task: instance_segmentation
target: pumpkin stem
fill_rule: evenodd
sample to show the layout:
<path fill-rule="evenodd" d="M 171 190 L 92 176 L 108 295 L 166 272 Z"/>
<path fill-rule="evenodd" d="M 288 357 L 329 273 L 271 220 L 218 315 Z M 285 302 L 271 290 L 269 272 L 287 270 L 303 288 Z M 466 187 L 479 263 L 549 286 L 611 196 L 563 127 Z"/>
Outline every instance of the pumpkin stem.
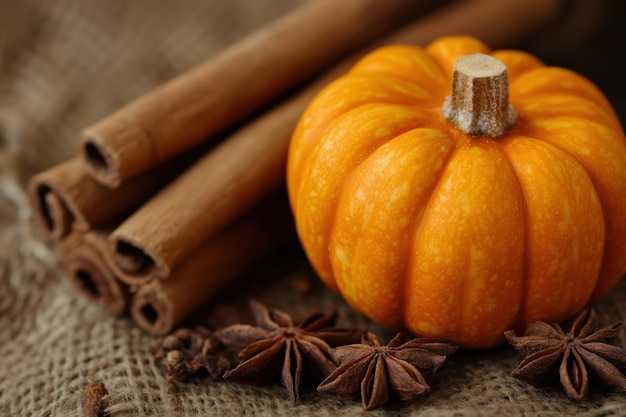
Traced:
<path fill-rule="evenodd" d="M 517 114 L 508 101 L 508 75 L 506 66 L 499 60 L 489 55 L 479 53 L 465 56 L 457 60 L 454 70 L 451 93 L 446 99 L 442 111 L 445 118 L 453 123 L 464 132 L 474 137 L 479 136 L 500 137 L 516 122 Z"/>

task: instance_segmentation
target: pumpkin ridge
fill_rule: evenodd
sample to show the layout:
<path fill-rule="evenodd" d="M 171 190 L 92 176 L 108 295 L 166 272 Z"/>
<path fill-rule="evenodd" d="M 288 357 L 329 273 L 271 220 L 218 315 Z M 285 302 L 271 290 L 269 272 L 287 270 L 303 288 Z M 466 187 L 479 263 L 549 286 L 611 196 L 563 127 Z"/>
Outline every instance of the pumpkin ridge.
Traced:
<path fill-rule="evenodd" d="M 407 296 L 415 300 L 423 298 L 426 304 L 414 304 L 407 308 L 407 322 L 412 331 L 425 336 L 447 338 L 475 348 L 498 342 L 504 329 L 513 323 L 517 309 L 520 282 L 514 279 L 522 268 L 522 256 L 523 232 L 520 226 L 519 194 L 510 194 L 510 182 L 515 181 L 514 172 L 503 157 L 493 160 L 493 156 L 501 153 L 496 142 L 488 146 L 468 146 L 456 149 L 454 156 L 449 159 L 425 210 L 418 232 L 414 238 L 412 252 L 418 255 L 412 260 L 411 275 L 414 279 Z M 518 272 L 510 276 L 507 266 L 498 260 L 506 258 L 514 254 Z M 506 225 L 511 212 L 507 208 L 515 208 L 515 223 L 507 228 L 514 231 L 511 235 L 500 226 Z M 490 178 L 482 181 L 479 189 L 473 189 L 472 184 L 486 172 Z M 502 246 L 497 235 L 511 236 Z M 484 329 L 495 329 L 495 334 L 486 334 Z M 466 315 L 470 304 L 477 309 Z M 507 171 L 503 176 L 499 173 L 502 167 Z"/>
<path fill-rule="evenodd" d="M 561 119 L 565 118 L 570 119 L 578 119 L 603 125 L 611 128 L 617 132 L 621 132 L 622 128 L 619 120 L 607 113 L 597 101 L 570 93 L 551 93 L 531 95 L 526 95 L 518 94 L 514 91 L 511 95 L 511 101 L 517 110 L 519 115 L 529 120 L 536 120 Z"/>
<path fill-rule="evenodd" d="M 371 151 L 392 138 L 413 128 L 424 124 L 425 116 L 415 109 L 384 103 L 367 103 L 341 115 L 334 119 L 306 156 L 306 160 L 301 169 L 301 186 L 317 184 L 321 178 L 316 173 L 321 163 L 321 157 L 328 157 L 337 150 L 333 147 L 343 143 L 348 145 L 343 150 L 349 150 L 355 160 L 348 159 L 344 154 L 341 164 L 327 166 L 338 172 L 350 176 L 356 167 Z M 394 116 L 395 121 L 391 121 L 393 134 L 379 131 L 378 136 L 368 137 L 366 146 L 362 141 L 354 148 L 346 139 L 346 126 L 358 124 L 367 121 L 359 126 L 362 131 L 350 131 L 351 137 L 355 136 L 361 138 L 363 134 L 371 135 L 377 133 L 375 128 L 368 130 L 368 124 L 372 124 L 372 117 L 382 117 Z M 323 196 L 316 200 L 322 200 L 325 206 L 333 201 L 328 207 L 334 207 L 339 200 L 344 188 L 346 181 L 343 179 L 336 190 L 322 190 Z M 316 269 L 325 282 L 332 282 L 332 288 L 336 288 L 331 264 L 327 257 L 315 257 L 314 262 L 323 262 L 323 270 L 319 270 L 322 265 L 316 265 Z M 327 241 L 335 227 L 336 219 L 335 209 L 317 214 L 324 217 L 324 224 L 322 238 Z M 304 210 L 304 206 L 310 199 L 308 194 L 298 193 L 296 204 L 296 210 Z M 296 224 L 299 236 L 303 234 L 302 229 L 310 220 L 302 219 Z M 302 242 L 309 250 L 313 244 L 311 240 L 306 240 Z M 315 225 L 319 228 L 320 220 L 314 220 Z M 331 179 L 335 176 L 326 173 L 326 177 Z"/>
<path fill-rule="evenodd" d="M 559 117 L 561 118 L 543 119 L 539 123 L 551 122 L 565 124 L 569 130 L 573 128 L 579 133 L 574 137 L 570 136 L 566 140 L 559 140 L 555 134 L 542 130 L 538 133 L 536 123 L 529 126 L 534 139 L 549 143 L 574 158 L 583 168 L 587 173 L 599 197 L 606 230 L 604 254 L 600 275 L 591 298 L 592 301 L 597 300 L 616 284 L 626 272 L 626 238 L 623 237 L 626 232 L 626 216 L 622 215 L 621 226 L 616 226 L 614 222 L 619 222 L 619 215 L 622 211 L 623 203 L 617 202 L 609 204 L 609 200 L 613 200 L 615 195 L 623 195 L 623 189 L 626 189 L 626 180 L 623 175 L 611 175 L 596 171 L 599 165 L 593 161 L 585 150 L 588 147 L 581 143 L 572 144 L 572 137 L 580 141 L 584 139 L 583 131 L 593 128 L 595 132 L 589 132 L 586 136 L 589 143 L 593 142 L 596 151 L 605 141 L 608 145 L 604 151 L 607 157 L 617 158 L 621 151 L 621 167 L 626 166 L 626 153 L 621 142 L 623 137 L 622 133 L 600 123 L 572 117 Z M 610 275 L 610 264 L 619 259 L 623 259 L 621 267 L 612 267 L 618 269 Z M 613 242 L 614 236 L 622 240 L 622 244 Z M 613 189 L 622 191 L 618 194 Z M 622 184 L 616 184 L 619 179 Z M 605 179 L 610 176 L 610 180 Z M 613 206 L 612 210 L 609 205 Z M 608 268 L 609 272 L 605 272 Z"/>
<path fill-rule="evenodd" d="M 363 106 L 374 105 L 394 105 L 421 112 L 436 106 L 436 99 L 431 98 L 428 94 L 416 98 L 408 94 L 414 88 L 425 91 L 420 85 L 406 81 L 401 82 L 411 88 L 405 93 L 397 90 L 396 86 L 390 87 L 372 74 L 361 74 L 357 73 L 355 77 L 345 75 L 328 84 L 312 101 L 295 128 L 290 146 L 287 171 L 288 175 L 287 179 L 290 191 L 294 196 L 293 201 L 297 200 L 296 196 L 299 192 L 299 182 L 292 177 L 299 176 L 307 162 L 310 152 L 300 150 L 296 159 L 295 150 L 301 148 L 311 151 L 317 141 L 338 118 Z M 321 107 L 323 113 L 332 113 L 324 117 L 325 122 L 316 126 L 306 125 L 310 113 L 319 113 Z M 347 94 L 351 100 L 337 100 L 337 95 L 343 96 Z M 353 94 L 356 85 L 358 93 L 357 99 Z M 379 89 L 385 89 L 384 95 L 377 93 Z M 393 78 L 393 74 L 383 74 L 383 76 Z M 397 99 L 402 96 L 402 103 L 398 104 Z M 362 84 L 368 88 L 360 88 Z M 337 105 L 338 101 L 342 104 Z M 330 102 L 331 106 L 326 105 Z M 373 90 L 376 94 L 371 93 Z"/>
<path fill-rule="evenodd" d="M 380 182 L 368 177 L 368 182 L 358 173 L 366 167 L 370 167 L 365 172 L 372 172 L 372 164 L 377 167 L 381 167 L 377 161 L 384 161 L 388 158 L 380 158 L 380 154 L 386 154 L 396 149 L 399 141 L 411 140 L 410 137 L 420 136 L 423 131 L 424 140 L 434 140 L 428 136 L 434 134 L 437 138 L 444 137 L 449 144 L 448 148 L 454 149 L 456 146 L 454 140 L 444 133 L 436 129 L 419 127 L 398 134 L 379 146 L 367 155 L 350 173 L 345 176 L 336 205 L 337 209 L 333 213 L 333 222 L 328 245 L 335 250 L 337 243 L 338 216 L 346 210 L 346 201 L 354 192 L 355 187 L 361 188 L 365 183 L 366 195 L 375 197 L 369 200 L 374 207 L 371 211 L 372 217 L 363 220 L 363 207 L 359 211 L 358 229 L 352 230 L 353 235 L 360 237 L 355 239 L 347 254 L 351 259 L 366 259 L 368 254 L 368 244 L 363 237 L 363 232 L 379 224 L 380 218 L 377 214 L 398 203 L 392 201 L 390 194 L 392 190 L 385 188 L 383 193 L 372 192 Z M 348 300 L 362 299 L 362 294 L 356 290 L 357 294 L 348 294 L 340 281 L 336 262 L 332 254 L 333 264 L 333 272 L 339 291 Z M 403 317 L 404 299 L 398 303 L 397 313 L 398 321 L 385 323 L 394 327 L 399 326 L 398 320 Z M 408 227 L 403 233 L 408 236 L 412 236 L 412 231 L 418 220 L 412 215 Z M 406 256 L 410 255 L 410 239 L 403 244 L 402 251 Z M 436 182 L 447 162 L 452 151 L 447 151 L 448 156 L 441 163 L 441 168 L 436 176 Z M 429 187 L 423 189 L 421 194 L 430 195 L 434 187 L 432 183 Z M 356 276 L 359 269 L 359 262 L 355 262 L 351 275 Z M 403 171 L 395 172 L 394 176 L 404 178 Z M 414 188 L 409 188 L 411 196 L 415 193 Z M 386 169 L 378 175 L 386 175 L 388 171 Z M 404 264 L 402 269 L 406 270 L 408 265 Z M 411 184 L 415 185 L 418 180 L 414 180 Z M 405 276 L 400 272 L 398 277 Z M 401 279 L 400 288 L 404 285 Z M 360 287 L 356 283 L 355 288 Z M 345 224 L 341 222 L 343 228 Z M 353 289 L 348 292 L 356 291 Z"/>
<path fill-rule="evenodd" d="M 418 84 L 414 81 L 394 74 L 369 71 L 364 71 L 354 75 L 361 76 L 373 83 L 379 84 L 380 83 L 391 85 L 392 91 L 397 94 L 389 98 L 391 103 L 401 105 L 414 106 L 418 105 L 422 106 L 430 103 L 433 108 L 435 104 L 442 92 L 434 86 L 432 89 Z M 400 96 L 406 100 L 403 102 L 398 102 Z M 415 92 L 419 92 L 423 95 L 416 95 Z M 374 100 L 367 103 L 373 103 L 379 100 Z M 387 101 L 380 100 L 382 103 Z"/>
<path fill-rule="evenodd" d="M 505 144 L 504 148 L 519 179 L 527 210 L 526 229 L 529 274 L 526 301 L 522 309 L 525 323 L 537 320 L 537 315 L 550 315 L 552 321 L 561 321 L 574 314 L 587 303 L 597 281 L 603 258 L 604 244 L 599 245 L 599 241 L 604 241 L 606 233 L 600 198 L 587 171 L 573 156 L 550 143 L 526 136 L 513 137 Z M 545 196 L 543 189 L 551 190 L 524 185 L 523 177 L 533 180 L 531 184 L 541 183 L 551 187 L 554 181 L 561 181 L 560 186 L 578 189 L 580 193 L 574 197 L 559 190 L 556 194 L 562 196 L 558 201 L 554 196 L 550 203 L 558 202 L 556 206 L 548 205 L 542 200 Z M 581 252 L 571 260 L 565 257 L 564 252 L 575 248 Z M 577 216 L 583 211 L 581 204 L 586 204 L 585 209 L 599 209 L 600 218 L 592 211 L 585 211 L 586 218 Z M 552 158 L 553 164 L 539 163 L 536 158 L 546 159 L 546 155 Z M 549 305 L 547 309 L 537 311 L 537 302 Z M 568 226 L 562 230 L 556 221 L 568 221 Z M 565 261 L 574 261 L 574 267 L 561 264 Z M 592 193 L 593 197 L 579 194 L 584 191 Z M 536 233 L 544 233 L 543 239 L 537 239 Z M 537 297 L 540 294 L 549 295 L 549 299 Z M 544 216 L 531 221 L 533 215 Z M 539 229 L 547 225 L 549 220 L 549 230 Z M 533 252 L 531 245 L 534 240 L 536 247 Z M 556 249 L 560 254 L 551 254 Z M 531 190 L 534 197 L 526 192 Z M 588 246 L 598 242 L 598 246 Z M 531 298 L 531 286 L 534 292 Z M 558 248 L 550 245 L 559 244 Z"/>
<path fill-rule="evenodd" d="M 373 73 L 393 76 L 399 79 L 405 80 L 412 84 L 425 84 L 424 87 L 432 93 L 438 92 L 429 88 L 433 88 L 439 91 L 444 91 L 446 84 L 446 75 L 442 66 L 435 58 L 423 48 L 411 45 L 388 45 L 382 47 L 367 54 L 359 60 L 351 70 L 349 74 Z M 406 56 L 410 57 L 409 61 L 406 60 Z M 427 66 L 423 61 L 428 61 Z M 414 63 L 418 63 L 417 69 Z M 402 59 L 398 59 L 399 55 Z"/>
<path fill-rule="evenodd" d="M 427 214 L 437 190 L 440 185 L 441 179 L 448 165 L 456 156 L 459 151 L 458 141 L 451 135 L 444 131 L 441 131 L 451 137 L 455 143 L 453 148 L 438 174 L 436 179 L 433 183 L 428 193 L 428 197 L 419 214 L 419 221 L 416 221 L 411 230 L 411 236 L 413 236 L 409 243 L 409 253 L 410 257 L 409 261 L 405 263 L 405 271 L 413 270 L 413 265 L 416 260 L 417 252 L 417 245 L 420 240 L 424 224 L 423 219 L 426 212 Z M 408 287 L 411 283 L 411 279 L 404 279 L 402 288 L 405 300 L 409 298 L 405 296 L 411 293 Z M 407 322 L 410 320 L 406 317 L 407 307 L 407 301 L 403 302 L 404 321 Z M 458 318 L 454 321 L 458 323 Z"/>
<path fill-rule="evenodd" d="M 517 311 L 512 314 L 508 319 L 508 323 L 503 321 L 500 324 L 504 327 L 500 337 L 503 338 L 503 332 L 515 324 L 518 319 L 519 311 L 526 296 L 526 290 L 525 285 L 527 281 L 527 266 L 526 231 L 526 203 L 524 199 L 516 172 L 510 161 L 502 150 L 500 139 L 487 142 L 494 150 L 498 154 L 502 156 L 502 160 L 510 171 L 515 182 L 515 193 L 519 197 L 516 205 L 517 209 L 521 211 L 521 219 L 522 223 L 516 230 L 521 230 L 524 247 L 520 261 L 520 268 L 522 284 L 520 286 L 520 292 L 516 294 L 515 298 L 518 303 Z M 469 274 L 466 274 L 461 287 L 462 311 L 459 312 L 461 316 L 457 322 L 458 326 L 457 332 L 460 334 L 472 323 L 464 323 L 463 317 L 471 316 L 471 314 L 475 308 L 471 304 L 470 292 L 468 288 L 471 284 Z M 507 271 L 507 273 L 514 275 L 513 271 Z M 471 256 L 467 256 L 468 261 L 471 260 Z M 469 251 L 469 247 L 465 250 Z"/>
<path fill-rule="evenodd" d="M 520 50 L 508 49 L 502 49 L 491 52 L 491 56 L 495 57 L 505 64 L 507 68 L 509 82 L 511 86 L 517 79 L 521 75 L 531 70 L 545 66 L 543 62 L 532 54 Z"/>
<path fill-rule="evenodd" d="M 395 91 L 417 101 L 433 101 L 433 96 L 438 96 L 442 95 L 443 90 L 441 86 L 435 85 L 420 85 L 415 81 L 397 74 L 385 72 L 379 72 L 372 70 L 364 70 L 354 73 L 354 77 L 360 77 L 373 83 L 379 84 L 392 85 Z M 408 85 L 410 89 L 414 89 L 421 92 L 423 96 L 417 96 L 410 94 L 405 94 L 409 91 L 403 91 L 397 87 L 403 87 Z"/>
<path fill-rule="evenodd" d="M 311 165 L 311 160 L 315 152 L 316 144 L 324 141 L 324 137 L 328 132 L 333 130 L 335 125 L 345 118 L 356 112 L 380 106 L 391 106 L 410 111 L 414 113 L 423 112 L 419 109 L 414 107 L 403 105 L 397 105 L 390 101 L 389 102 L 380 100 L 382 101 L 365 101 L 354 107 L 350 107 L 348 110 L 344 111 L 329 119 L 325 126 L 320 129 L 316 139 L 309 144 L 307 151 L 299 161 L 298 167 L 292 167 L 292 170 L 298 171 L 300 177 L 300 181 L 293 184 L 292 190 L 290 190 L 290 194 L 294 194 L 294 209 L 298 208 L 298 203 L 301 186 L 303 179 L 303 174 L 306 170 L 307 166 Z"/>
<path fill-rule="evenodd" d="M 397 104 L 393 101 L 376 100 L 372 101 L 366 101 L 358 105 L 340 113 L 329 120 L 326 126 L 322 129 L 316 141 L 311 144 L 311 148 L 315 147 L 316 143 L 322 141 L 327 132 L 331 131 L 336 127 L 333 127 L 343 119 L 357 112 L 382 107 L 396 108 L 422 116 L 422 119 L 425 119 L 425 114 L 428 110 L 415 107 L 409 105 Z M 302 161 L 300 165 L 303 166 L 308 165 L 307 161 L 311 156 L 313 152 L 307 152 L 307 159 Z M 425 127 L 420 125 L 415 127 Z M 421 120 L 423 124 L 425 120 Z"/>
<path fill-rule="evenodd" d="M 423 214 L 424 203 L 431 193 L 455 147 L 454 140 L 439 130 L 428 128 L 415 128 L 398 135 L 374 150 L 345 179 L 341 197 L 337 203 L 336 216 L 330 241 L 335 276 L 338 287 L 347 300 L 359 299 L 361 306 L 370 306 L 364 300 L 370 298 L 367 294 L 381 294 L 381 298 L 387 297 L 378 290 L 364 291 L 364 284 L 359 277 L 369 274 L 362 269 L 369 259 L 379 259 L 380 251 L 389 246 L 371 238 L 380 225 L 388 223 L 392 218 L 395 225 L 402 223 L 407 226 L 393 228 L 382 240 L 391 243 L 396 263 L 390 264 L 381 272 L 379 262 L 371 261 L 370 274 L 374 276 L 380 273 L 388 276 L 400 295 L 406 284 L 404 278 L 412 248 L 411 244 L 414 230 Z M 392 327 L 398 327 L 407 301 L 401 296 L 394 301 L 386 301 L 388 311 L 393 303 L 395 312 L 387 315 L 396 317 L 395 321 L 389 321 L 370 311 L 378 320 Z M 341 250 L 341 255 L 353 260 L 346 276 L 342 261 L 335 254 L 334 250 Z M 414 162 L 422 160 L 423 156 L 416 155 L 432 155 L 427 164 L 417 167 Z M 346 239 L 344 234 L 348 227 L 354 238 Z M 408 146 L 415 151 L 408 154 L 403 152 Z M 344 286 L 353 282 L 353 286 L 345 292 Z M 358 190 L 363 190 L 361 198 L 355 198 Z M 399 184 L 395 178 L 406 180 Z M 419 150 L 411 145 L 418 144 Z M 352 216 L 356 209 L 358 216 Z M 406 155 L 398 160 L 399 155 Z"/>
<path fill-rule="evenodd" d="M 439 184 L 446 167 L 455 156 L 459 148 L 456 140 L 446 132 L 439 129 L 431 128 L 419 128 L 422 129 L 431 129 L 449 137 L 453 140 L 454 145 L 442 165 L 431 185 L 426 193 L 428 196 L 418 214 L 413 220 L 410 228 L 407 232 L 408 235 L 415 237 L 407 242 L 408 248 L 406 252 L 409 254 L 409 261 L 404 263 L 404 276 L 406 277 L 406 271 L 410 270 L 412 263 L 414 262 L 416 251 L 415 245 L 417 240 L 417 237 L 423 224 L 422 220 L 432 200 L 434 194 Z M 410 284 L 410 280 L 405 278 L 402 282 L 402 294 L 404 294 L 401 310 L 403 318 L 405 317 L 408 299 L 406 296 L 409 292 L 407 288 Z"/>
<path fill-rule="evenodd" d="M 501 152 L 515 174 L 515 178 L 517 186 L 516 190 L 521 197 L 522 224 L 524 236 L 523 264 L 521 280 L 522 279 L 519 308 L 513 323 L 513 329 L 521 333 L 525 330 L 526 323 L 524 319 L 526 311 L 526 305 L 528 296 L 529 282 L 529 256 L 528 223 L 528 206 L 526 197 L 516 169 L 507 152 Z M 502 145 L 511 140 L 510 138 L 515 136 L 513 132 L 510 136 L 503 140 Z"/>
<path fill-rule="evenodd" d="M 567 94 L 592 101 L 597 104 L 604 110 L 606 114 L 619 121 L 616 113 L 600 89 L 585 77 L 570 70 L 563 68 L 551 66 L 542 66 L 523 73 L 512 82 L 509 87 L 510 91 L 523 97 L 535 97 L 540 101 L 540 97 L 549 93 Z"/>

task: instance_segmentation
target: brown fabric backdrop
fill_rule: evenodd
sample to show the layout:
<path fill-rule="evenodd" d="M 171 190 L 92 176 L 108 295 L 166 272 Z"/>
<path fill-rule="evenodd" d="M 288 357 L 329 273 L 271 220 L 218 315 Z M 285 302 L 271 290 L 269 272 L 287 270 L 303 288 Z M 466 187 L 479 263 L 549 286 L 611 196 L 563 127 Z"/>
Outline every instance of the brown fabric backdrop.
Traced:
<path fill-rule="evenodd" d="M 48 0 L 0 0 L 0 416 L 78 416 L 82 414 L 82 391 L 92 380 L 103 380 L 111 396 L 110 416 L 281 415 L 349 416 L 363 414 L 360 403 L 342 402 L 310 392 L 304 395 L 302 405 L 292 406 L 280 385 L 255 388 L 202 378 L 185 383 L 168 383 L 145 350 L 153 337 L 136 328 L 129 319 L 112 317 L 74 292 L 66 281 L 57 249 L 42 239 L 32 222 L 23 187 L 29 176 L 73 155 L 77 131 L 295 6 L 304 0 L 259 0 L 251 1 L 185 0 L 174 2 L 163 0 Z M 368 413 L 372 415 L 454 416 L 495 415 L 562 415 L 610 416 L 626 415 L 625 396 L 593 391 L 589 400 L 573 403 L 558 388 L 539 390 L 509 377 L 521 357 L 509 347 L 489 351 L 459 354 L 451 358 L 438 377 L 431 395 L 404 407 L 393 405 Z M 303 274 L 314 279 L 301 252 L 295 246 L 284 255 L 272 258 L 243 278 L 247 294 L 224 294 L 219 301 L 244 305 L 248 294 L 301 318 L 307 311 L 339 309 L 341 324 L 371 328 L 386 338 L 390 335 L 349 309 L 341 299 L 318 283 L 311 294 L 304 296 L 295 292 L 289 278 Z M 626 318 L 626 281 L 596 306 L 605 325 Z M 554 60 L 581 64 L 580 57 L 599 52 L 588 42 L 575 54 L 560 53 Z M 586 61 L 580 66 L 606 85 L 606 78 Z M 610 90 L 610 98 L 623 106 L 625 95 L 617 88 Z M 603 56 L 618 52 L 604 45 Z M 626 332 L 622 330 L 620 344 L 626 345 Z"/>

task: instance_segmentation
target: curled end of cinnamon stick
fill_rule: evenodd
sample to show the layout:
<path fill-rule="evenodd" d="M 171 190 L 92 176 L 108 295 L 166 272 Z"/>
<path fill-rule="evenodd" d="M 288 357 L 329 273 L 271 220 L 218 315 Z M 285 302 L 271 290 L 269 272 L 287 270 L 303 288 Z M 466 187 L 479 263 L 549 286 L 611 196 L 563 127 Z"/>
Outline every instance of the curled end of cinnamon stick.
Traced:
<path fill-rule="evenodd" d="M 120 281 L 113 275 L 101 256 L 84 246 L 80 246 L 68 251 L 64 258 L 65 265 L 71 284 L 81 293 L 101 306 L 107 311 L 115 315 L 122 315 L 127 311 L 130 297 L 128 286 Z"/>
<path fill-rule="evenodd" d="M 39 225 L 42 231 L 51 239 L 59 240 L 66 236 L 70 233 L 75 217 L 61 195 L 53 189 L 53 187 L 36 177 L 31 180 L 28 186 L 30 200 L 34 215 L 35 220 Z"/>
<path fill-rule="evenodd" d="M 110 238 L 110 252 L 113 263 L 112 268 L 118 277 L 124 282 L 132 286 L 142 285 L 154 279 L 168 276 L 169 272 L 168 268 L 161 262 L 142 247 L 134 242 L 128 237 L 115 235 Z"/>
<path fill-rule="evenodd" d="M 154 335 L 164 335 L 172 331 L 175 325 L 174 308 L 168 300 L 156 286 L 147 285 L 139 288 L 133 299 L 130 309 L 131 316 L 137 325 L 144 330 Z"/>
<path fill-rule="evenodd" d="M 121 179 L 118 173 L 117 161 L 115 155 L 99 142 L 96 136 L 91 135 L 87 132 L 83 132 L 79 138 L 78 143 L 78 152 L 84 162 L 86 172 L 94 179 L 101 184 L 112 188 L 116 188 L 121 185 Z"/>

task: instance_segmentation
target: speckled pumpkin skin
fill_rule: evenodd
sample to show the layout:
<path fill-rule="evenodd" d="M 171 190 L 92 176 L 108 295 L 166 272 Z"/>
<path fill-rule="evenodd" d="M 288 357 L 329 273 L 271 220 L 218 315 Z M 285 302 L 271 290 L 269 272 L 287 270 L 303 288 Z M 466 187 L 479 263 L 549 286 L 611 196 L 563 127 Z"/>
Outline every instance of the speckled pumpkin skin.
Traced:
<path fill-rule="evenodd" d="M 311 102 L 294 132 L 288 158 L 288 189 L 299 237 L 313 268 L 330 288 L 341 293 L 351 306 L 379 323 L 394 328 L 406 328 L 418 335 L 452 340 L 467 348 L 488 348 L 502 343 L 505 329 L 520 329 L 534 320 L 562 321 L 608 292 L 626 272 L 626 141 L 618 119 L 604 96 L 591 82 L 569 70 L 545 66 L 533 56 L 520 51 L 491 51 L 484 44 L 470 37 L 445 37 L 424 48 L 405 46 L 382 47 L 362 58 L 349 73 L 329 85 Z M 507 65 L 510 84 L 510 101 L 519 115 L 515 126 L 499 139 L 466 135 L 441 116 L 441 107 L 449 93 L 454 65 L 459 57 L 479 52 L 492 55 Z"/>

